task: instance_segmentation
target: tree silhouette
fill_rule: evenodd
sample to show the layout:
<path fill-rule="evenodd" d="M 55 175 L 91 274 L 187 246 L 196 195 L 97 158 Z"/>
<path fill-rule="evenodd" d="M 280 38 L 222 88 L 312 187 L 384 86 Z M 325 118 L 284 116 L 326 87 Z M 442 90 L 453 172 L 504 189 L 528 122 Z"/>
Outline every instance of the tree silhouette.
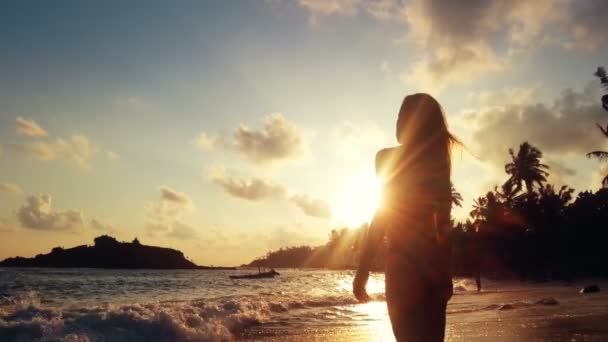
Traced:
<path fill-rule="evenodd" d="M 539 149 L 531 145 L 527 142 L 523 142 L 520 146 L 516 156 L 512 148 L 509 149 L 509 153 L 512 159 L 512 162 L 505 164 L 505 172 L 511 177 L 507 180 L 508 186 L 514 186 L 513 192 L 516 193 L 520 191 L 522 187 L 522 183 L 525 184 L 528 194 L 532 193 L 533 189 L 535 183 L 541 186 L 549 174 L 546 170 L 550 168 L 546 165 L 541 163 L 542 153 Z"/>
<path fill-rule="evenodd" d="M 604 67 L 598 67 L 598 68 L 594 74 L 596 76 L 601 79 L 600 80 L 601 84 L 604 88 L 608 89 L 608 76 Z M 602 97 L 602 104 L 604 108 L 608 111 L 608 94 Z"/>
<path fill-rule="evenodd" d="M 463 198 L 461 194 L 458 192 L 456 190 L 453 184 L 451 184 L 451 195 L 452 205 L 455 206 L 462 207 Z"/>
<path fill-rule="evenodd" d="M 597 151 L 588 152 L 587 157 L 590 158 L 596 158 L 602 161 L 608 161 L 608 151 L 595 150 Z M 603 67 L 599 67 L 595 73 L 596 76 L 600 78 L 601 84 L 608 90 L 608 75 Z M 604 136 L 608 139 L 608 124 L 605 129 L 599 124 L 597 122 L 596 124 Z M 608 110 L 608 95 L 604 95 L 602 98 L 602 102 L 604 109 Z M 608 174 L 602 179 L 602 187 L 608 187 Z"/>

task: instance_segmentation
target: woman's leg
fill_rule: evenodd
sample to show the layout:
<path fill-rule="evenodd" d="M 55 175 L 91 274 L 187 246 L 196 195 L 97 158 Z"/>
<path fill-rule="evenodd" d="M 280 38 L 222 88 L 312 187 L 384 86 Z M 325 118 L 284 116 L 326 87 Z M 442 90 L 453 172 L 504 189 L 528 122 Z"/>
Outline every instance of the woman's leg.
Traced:
<path fill-rule="evenodd" d="M 430 283 L 426 277 L 422 276 L 417 264 L 401 253 L 397 254 L 391 253 L 387 256 L 386 275 L 386 297 L 389 315 L 395 338 L 400 342 L 420 341 L 439 342 L 444 340 L 446 316 L 446 306 L 445 297 L 440 292 L 437 284 Z"/>

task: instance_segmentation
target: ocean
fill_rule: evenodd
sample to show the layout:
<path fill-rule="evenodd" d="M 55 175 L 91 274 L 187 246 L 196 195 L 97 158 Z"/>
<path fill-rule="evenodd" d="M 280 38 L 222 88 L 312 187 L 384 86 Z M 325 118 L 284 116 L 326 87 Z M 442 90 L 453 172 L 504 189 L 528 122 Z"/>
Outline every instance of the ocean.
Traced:
<path fill-rule="evenodd" d="M 353 341 L 393 341 L 384 300 L 383 274 L 377 273 L 371 276 L 368 289 L 374 301 L 359 305 L 350 293 L 353 271 L 278 269 L 282 276 L 272 279 L 242 280 L 229 279 L 228 275 L 255 272 L 251 270 L 227 271 L 185 270 L 134 270 L 11 268 L 0 268 L 0 341 L 219 341 L 236 340 L 275 341 Z M 446 341 L 608 341 L 608 281 L 582 280 L 569 283 L 526 283 L 515 281 L 493 281 L 485 279 L 482 293 L 475 292 L 474 280 L 454 279 L 455 294 L 448 306 Z M 580 287 L 591 283 L 598 284 L 603 292 L 583 295 L 578 292 Z"/>

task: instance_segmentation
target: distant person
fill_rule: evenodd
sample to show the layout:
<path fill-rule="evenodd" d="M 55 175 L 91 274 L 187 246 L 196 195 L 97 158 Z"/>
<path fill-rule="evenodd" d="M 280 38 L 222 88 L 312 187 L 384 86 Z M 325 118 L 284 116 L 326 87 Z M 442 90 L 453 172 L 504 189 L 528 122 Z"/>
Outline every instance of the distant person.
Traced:
<path fill-rule="evenodd" d="M 359 266 L 353 284 L 353 292 L 359 301 L 370 300 L 365 289 L 374 256 L 385 236 L 388 241 L 388 251 L 386 257 L 386 300 L 393 331 L 397 341 L 443 341 L 445 333 L 446 305 L 452 294 L 451 263 L 448 237 L 450 225 L 451 199 L 451 185 L 450 181 L 451 165 L 450 150 L 452 145 L 459 142 L 449 131 L 440 105 L 431 95 L 418 93 L 404 97 L 396 125 L 396 136 L 399 146 L 380 150 L 376 156 L 376 171 L 383 182 L 382 204 L 376 213 L 369 228 L 362 252 Z"/>

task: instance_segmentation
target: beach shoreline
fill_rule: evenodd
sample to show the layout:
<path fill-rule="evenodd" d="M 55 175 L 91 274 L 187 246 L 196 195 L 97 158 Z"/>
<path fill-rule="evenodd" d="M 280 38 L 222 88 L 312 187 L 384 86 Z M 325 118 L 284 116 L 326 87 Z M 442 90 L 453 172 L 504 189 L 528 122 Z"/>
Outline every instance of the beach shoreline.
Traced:
<path fill-rule="evenodd" d="M 588 316 L 550 316 L 541 322 L 523 317 L 517 318 L 518 312 L 511 312 L 505 315 L 497 315 L 495 319 L 480 321 L 475 323 L 469 322 L 465 324 L 457 317 L 448 314 L 445 342 L 468 341 L 524 342 L 529 341 L 589 341 L 593 342 L 608 341 L 608 313 Z M 279 342 L 333 341 L 395 341 L 391 331 L 390 322 L 386 322 L 366 326 L 297 328 L 289 327 L 277 327 L 267 328 L 263 325 L 253 327 L 236 336 L 236 341 Z"/>

